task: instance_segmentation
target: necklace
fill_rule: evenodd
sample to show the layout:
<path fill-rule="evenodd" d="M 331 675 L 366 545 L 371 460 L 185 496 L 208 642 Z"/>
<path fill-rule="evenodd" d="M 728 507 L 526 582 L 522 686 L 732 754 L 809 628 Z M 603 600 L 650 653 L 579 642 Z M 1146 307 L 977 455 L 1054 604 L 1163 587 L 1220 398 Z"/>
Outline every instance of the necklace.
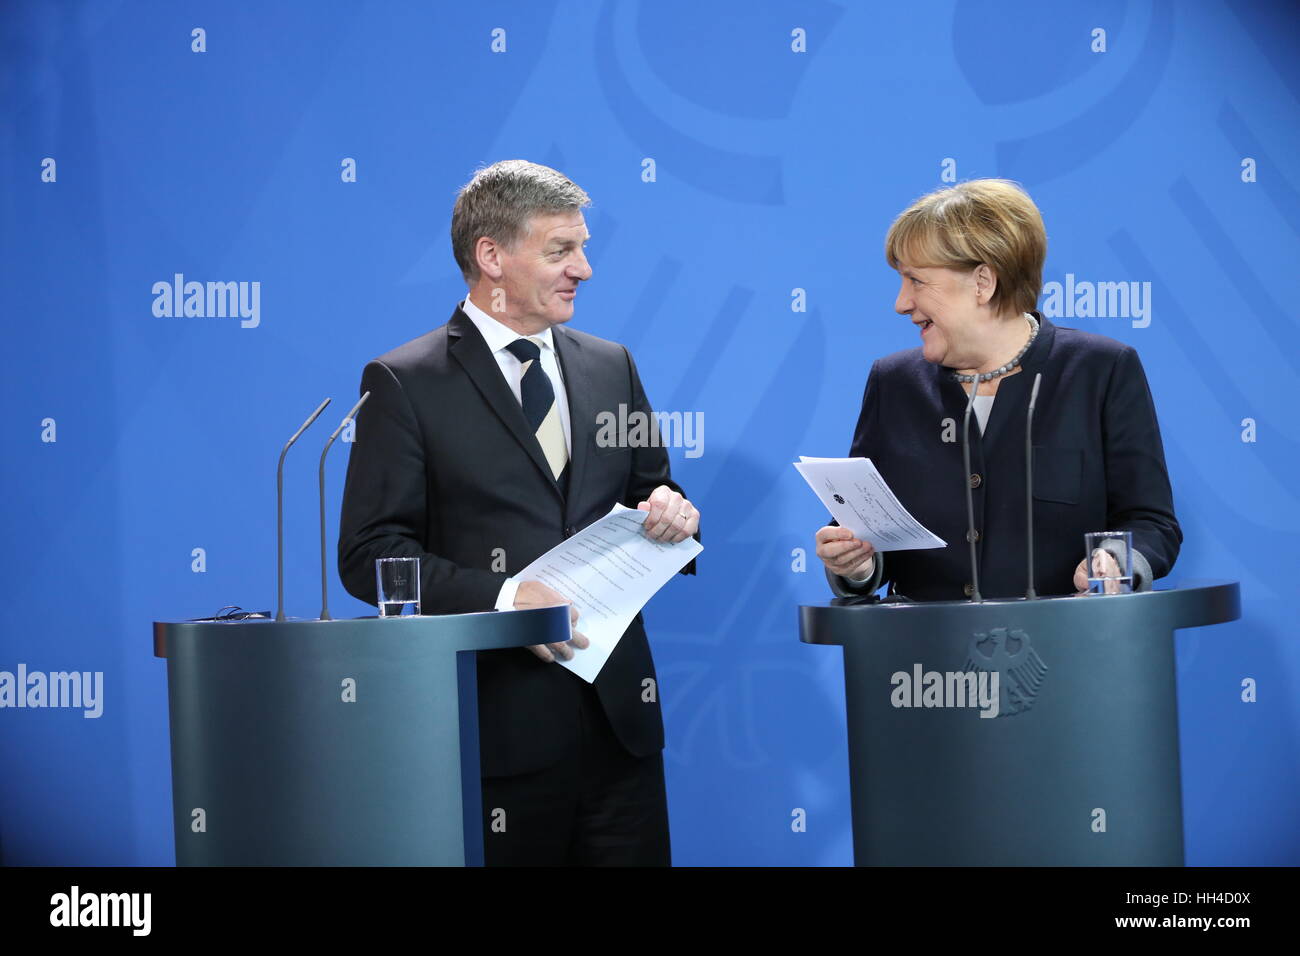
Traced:
<path fill-rule="evenodd" d="M 1029 324 L 1031 329 L 1029 339 L 1021 350 L 1009 362 L 990 372 L 974 374 L 963 374 L 954 372 L 952 377 L 955 381 L 968 383 L 977 381 L 985 382 L 1007 374 L 1019 367 L 1023 357 L 1032 345 L 1039 331 L 1039 324 L 1035 318 L 1028 313 L 1022 313 Z"/>

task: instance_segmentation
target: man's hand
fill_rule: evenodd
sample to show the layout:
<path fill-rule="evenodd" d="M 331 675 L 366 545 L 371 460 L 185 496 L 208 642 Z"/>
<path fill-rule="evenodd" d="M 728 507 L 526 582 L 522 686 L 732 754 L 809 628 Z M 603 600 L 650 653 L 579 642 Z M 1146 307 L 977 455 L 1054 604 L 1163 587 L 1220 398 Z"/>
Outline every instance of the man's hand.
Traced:
<path fill-rule="evenodd" d="M 824 526 L 816 532 L 816 554 L 832 573 L 854 580 L 866 580 L 874 573 L 874 547 L 871 543 L 857 539 L 849 529 L 838 526 Z"/>
<path fill-rule="evenodd" d="M 533 580 L 520 582 L 513 606 L 518 609 L 564 605 L 570 605 L 570 619 L 571 627 L 577 624 L 579 613 L 569 600 L 543 583 Z M 574 655 L 573 646 L 583 650 L 590 645 L 586 637 L 575 630 L 571 641 L 528 646 L 528 649 L 546 663 L 554 662 L 557 655 L 564 660 L 571 660 Z"/>
<path fill-rule="evenodd" d="M 1095 566 L 1105 580 L 1103 586 L 1105 594 L 1115 594 L 1120 593 L 1120 569 L 1114 556 L 1104 549 L 1095 549 L 1094 554 Z M 1090 590 L 1087 563 L 1086 558 L 1078 565 L 1074 574 L 1073 582 L 1078 592 L 1082 593 Z"/>
<path fill-rule="evenodd" d="M 638 503 L 637 510 L 649 512 L 644 524 L 644 532 L 648 538 L 669 543 L 676 543 L 694 535 L 699 526 L 699 513 L 686 498 L 662 484 L 654 489 L 647 500 Z"/>

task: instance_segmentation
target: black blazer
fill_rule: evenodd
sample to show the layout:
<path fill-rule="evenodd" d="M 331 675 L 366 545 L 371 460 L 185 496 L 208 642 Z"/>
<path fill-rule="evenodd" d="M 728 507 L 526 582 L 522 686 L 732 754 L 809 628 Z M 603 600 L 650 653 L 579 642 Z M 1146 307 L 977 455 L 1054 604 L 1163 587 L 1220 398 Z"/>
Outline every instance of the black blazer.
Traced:
<path fill-rule="evenodd" d="M 609 511 L 616 501 L 633 508 L 661 483 L 680 491 L 671 479 L 665 448 L 597 447 L 596 415 L 603 410 L 650 410 L 633 361 L 624 346 L 557 325 L 552 332 L 569 402 L 572 444 L 566 497 L 552 476 L 541 449 L 485 341 L 470 319 L 458 307 L 447 324 L 368 363 L 360 387 L 372 395 L 360 412 L 349 462 L 340 523 L 337 566 L 346 589 L 360 600 L 376 603 L 375 558 L 390 556 L 420 556 L 422 612 L 435 614 L 492 610 L 505 578 Z M 528 772 L 553 764 L 575 745 L 582 679 L 522 648 L 478 653 L 478 683 L 482 773 L 495 776 Z M 642 700 L 643 680 L 656 675 L 642 620 L 637 616 L 594 685 L 616 735 L 631 754 L 641 757 L 664 747 L 660 702 Z M 492 571 L 494 558 L 504 554 L 505 571 Z"/>
<path fill-rule="evenodd" d="M 1170 572 L 1182 544 L 1155 409 L 1141 362 L 1134 348 L 1100 335 L 1056 326 L 1036 312 L 1041 332 L 1022 360 L 1022 371 L 1001 380 L 983 436 L 971 413 L 971 475 L 964 472 L 960 433 L 968 396 L 948 369 L 923 360 L 920 347 L 878 359 L 871 368 L 850 455 L 870 458 L 911 515 L 949 544 L 943 549 L 889 552 L 883 556 L 883 577 L 894 591 L 915 600 L 964 599 L 971 579 L 963 481 L 972 484 L 981 593 L 986 597 L 1022 597 L 1026 589 L 1025 432 L 1027 406 L 1035 373 L 1043 374 L 1033 427 L 1036 590 L 1041 594 L 1074 593 L 1073 572 L 1083 557 L 1085 532 L 1132 530 L 1134 549 L 1149 561 L 1154 578 Z"/>

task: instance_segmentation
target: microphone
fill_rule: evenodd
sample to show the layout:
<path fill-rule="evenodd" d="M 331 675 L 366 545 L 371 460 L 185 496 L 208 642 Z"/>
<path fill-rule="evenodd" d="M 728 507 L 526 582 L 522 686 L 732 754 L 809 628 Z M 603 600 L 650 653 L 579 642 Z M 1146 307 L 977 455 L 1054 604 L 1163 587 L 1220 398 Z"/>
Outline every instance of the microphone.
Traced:
<path fill-rule="evenodd" d="M 290 448 L 331 402 L 327 397 L 288 441 L 281 452 L 277 469 L 277 612 L 275 620 L 279 622 L 285 621 L 283 597 L 283 466 L 286 455 Z"/>
<path fill-rule="evenodd" d="M 319 468 L 321 550 L 321 572 L 322 606 L 320 620 L 332 620 L 328 609 L 326 542 L 325 491 L 325 463 L 326 457 L 335 440 L 347 424 L 355 419 L 357 412 L 369 397 L 371 393 L 367 390 L 330 436 L 322 452 Z"/>
<path fill-rule="evenodd" d="M 1040 371 L 1035 376 L 1027 411 L 1025 439 L 1026 475 L 1027 548 L 1027 588 L 1025 596 L 1027 600 L 1037 599 L 1035 587 L 1034 554 L 1034 538 L 1033 491 L 1032 424 L 1042 376 Z"/>
<path fill-rule="evenodd" d="M 976 551 L 972 490 L 970 483 L 971 468 L 970 459 L 969 426 L 975 397 L 978 391 L 979 381 L 978 374 L 976 374 L 965 412 L 963 424 L 963 458 L 965 471 L 964 480 L 968 522 L 967 539 L 969 544 L 972 580 L 972 602 L 983 603 L 979 587 L 978 571 Z"/>

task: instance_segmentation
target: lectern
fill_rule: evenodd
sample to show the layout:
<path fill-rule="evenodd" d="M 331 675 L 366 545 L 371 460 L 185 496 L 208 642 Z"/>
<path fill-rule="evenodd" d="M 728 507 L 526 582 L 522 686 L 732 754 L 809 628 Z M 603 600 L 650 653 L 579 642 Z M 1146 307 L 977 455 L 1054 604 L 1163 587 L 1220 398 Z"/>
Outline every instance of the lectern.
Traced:
<path fill-rule="evenodd" d="M 158 622 L 154 626 L 155 655 L 167 659 L 176 857 L 178 865 L 482 865 L 482 849 L 475 652 L 570 640 L 569 608 L 561 607 L 458 615 L 325 621 Z"/>
<path fill-rule="evenodd" d="M 801 641 L 843 647 L 855 860 L 858 865 L 1180 865 L 1184 863 L 1174 631 L 1236 620 L 1241 615 L 1238 584 L 1217 582 L 1133 594 L 905 604 L 857 603 L 851 599 L 800 608 Z M 963 692 L 973 685 L 992 689 L 996 673 L 997 701 L 983 708 Z"/>

